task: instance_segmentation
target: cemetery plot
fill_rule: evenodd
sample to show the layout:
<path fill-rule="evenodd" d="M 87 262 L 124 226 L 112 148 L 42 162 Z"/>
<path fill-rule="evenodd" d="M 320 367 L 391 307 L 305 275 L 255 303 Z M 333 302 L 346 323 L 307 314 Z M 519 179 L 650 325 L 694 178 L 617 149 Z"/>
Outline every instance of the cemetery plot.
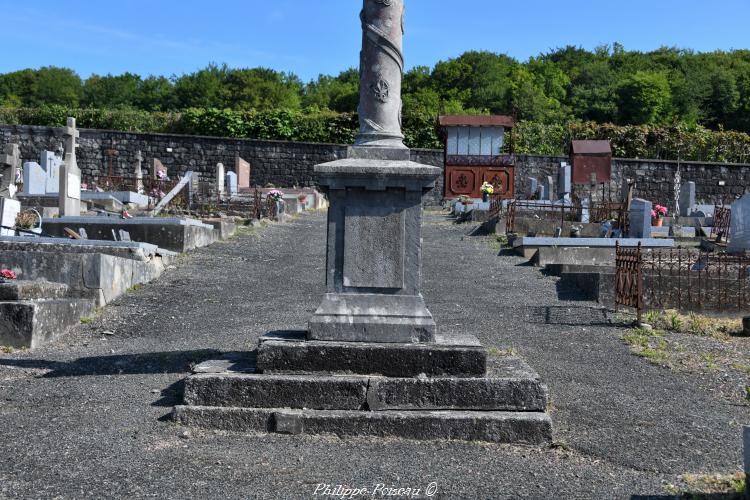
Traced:
<path fill-rule="evenodd" d="M 616 304 L 636 308 L 640 316 L 643 311 L 673 309 L 684 312 L 711 312 L 743 314 L 750 312 L 750 257 L 743 255 L 732 255 L 680 248 L 660 249 L 626 249 L 618 246 L 616 256 Z"/>

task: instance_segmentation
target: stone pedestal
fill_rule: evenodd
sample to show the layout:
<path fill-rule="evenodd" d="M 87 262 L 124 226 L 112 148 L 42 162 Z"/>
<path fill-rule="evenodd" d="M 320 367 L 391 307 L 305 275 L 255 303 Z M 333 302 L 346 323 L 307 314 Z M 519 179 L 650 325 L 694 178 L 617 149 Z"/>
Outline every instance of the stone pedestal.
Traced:
<path fill-rule="evenodd" d="M 315 340 L 382 342 L 428 342 L 434 340 L 435 324 L 420 293 L 421 269 L 421 207 L 423 193 L 431 189 L 440 173 L 440 169 L 407 161 L 350 158 L 316 166 L 319 182 L 329 197 L 326 293 L 320 306 L 309 323 L 308 339 Z"/>

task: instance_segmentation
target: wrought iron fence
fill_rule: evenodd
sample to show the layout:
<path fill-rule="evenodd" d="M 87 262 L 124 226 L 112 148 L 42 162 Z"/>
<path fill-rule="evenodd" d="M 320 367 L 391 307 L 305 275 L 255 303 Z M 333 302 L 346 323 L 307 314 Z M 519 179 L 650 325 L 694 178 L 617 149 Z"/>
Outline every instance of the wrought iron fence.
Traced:
<path fill-rule="evenodd" d="M 554 221 L 559 221 L 562 226 L 566 222 L 574 222 L 581 219 L 581 207 L 577 204 L 540 204 L 539 202 L 523 200 L 515 200 L 510 203 L 506 216 L 506 231 L 509 233 L 514 233 L 516 228 L 516 219 L 522 214 L 539 220 Z"/>
<path fill-rule="evenodd" d="M 616 304 L 635 308 L 640 313 L 645 310 L 657 310 L 674 309 L 684 312 L 730 312 L 745 313 L 750 311 L 750 258 L 746 255 L 734 255 L 682 248 L 645 250 L 640 248 L 632 249 L 623 248 L 618 245 L 616 252 Z"/>
<path fill-rule="evenodd" d="M 719 240 L 728 238 L 731 221 L 731 208 L 727 208 L 722 206 L 715 206 L 714 215 L 714 223 L 711 232 L 711 238 L 715 238 Z"/>

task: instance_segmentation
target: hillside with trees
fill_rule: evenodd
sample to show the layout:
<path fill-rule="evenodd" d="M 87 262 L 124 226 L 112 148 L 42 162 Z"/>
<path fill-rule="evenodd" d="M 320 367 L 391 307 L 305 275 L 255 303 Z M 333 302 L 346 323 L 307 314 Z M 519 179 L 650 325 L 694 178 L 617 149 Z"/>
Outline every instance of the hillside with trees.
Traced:
<path fill-rule="evenodd" d="M 703 53 L 667 47 L 646 53 L 625 50 L 620 44 L 590 50 L 569 46 L 520 62 L 508 56 L 489 52 L 467 52 L 456 58 L 438 62 L 434 67 L 414 67 L 404 75 L 404 120 L 414 126 L 406 132 L 412 146 L 434 147 L 438 143 L 433 124 L 437 114 L 512 114 L 525 124 L 530 152 L 545 154 L 557 153 L 575 131 L 589 131 L 590 136 L 618 135 L 626 142 L 628 134 L 640 137 L 632 140 L 654 141 L 661 134 L 673 143 L 662 156 L 672 156 L 691 140 L 678 134 L 700 133 L 706 150 L 727 140 L 743 143 L 733 157 L 745 158 L 748 141 L 744 133 L 750 132 L 750 50 Z M 58 115 L 68 113 L 90 118 L 89 126 L 107 126 L 136 131 L 162 131 L 301 140 L 345 140 L 352 136 L 359 91 L 358 70 L 350 68 L 335 76 L 323 75 L 308 83 L 293 74 L 262 68 L 238 69 L 212 64 L 192 73 L 171 76 L 93 75 L 83 79 L 71 69 L 52 67 L 24 70 L 0 75 L 0 122 L 55 125 Z M 311 124 L 312 132 L 294 132 L 303 116 Z M 710 131 L 731 131 L 730 139 L 710 137 Z M 720 151 L 708 157 L 722 158 Z"/>

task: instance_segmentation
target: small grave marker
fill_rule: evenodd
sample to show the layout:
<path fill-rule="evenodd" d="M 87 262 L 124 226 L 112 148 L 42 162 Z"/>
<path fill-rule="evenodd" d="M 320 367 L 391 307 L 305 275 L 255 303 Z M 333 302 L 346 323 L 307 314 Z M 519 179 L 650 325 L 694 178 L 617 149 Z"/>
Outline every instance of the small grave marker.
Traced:
<path fill-rule="evenodd" d="M 630 212 L 630 231 L 629 236 L 632 238 L 651 238 L 652 220 L 651 211 L 652 213 L 652 202 L 637 198 L 632 200 Z"/>

